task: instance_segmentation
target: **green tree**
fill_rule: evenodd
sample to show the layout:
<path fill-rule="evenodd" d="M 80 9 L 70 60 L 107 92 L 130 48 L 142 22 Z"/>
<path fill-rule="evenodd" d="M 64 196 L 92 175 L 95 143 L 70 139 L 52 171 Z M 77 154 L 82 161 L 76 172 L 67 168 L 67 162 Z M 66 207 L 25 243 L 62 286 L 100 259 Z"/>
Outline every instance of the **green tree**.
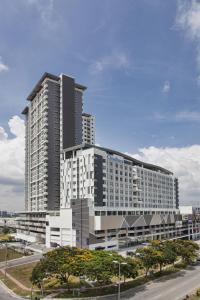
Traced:
<path fill-rule="evenodd" d="M 5 234 L 5 235 L 10 233 L 10 231 L 9 227 L 5 225 L 2 230 L 2 233 Z"/>
<path fill-rule="evenodd" d="M 162 269 L 164 265 L 171 264 L 175 262 L 177 257 L 176 249 L 174 246 L 174 242 L 172 241 L 165 241 L 155 240 L 157 241 L 152 241 L 151 246 L 152 244 L 152 247 L 155 251 L 154 256 L 155 254 L 155 260 L 156 262 L 159 266 L 160 272 L 162 272 Z"/>
<path fill-rule="evenodd" d="M 101 250 L 95 251 L 95 250 L 91 252 L 92 256 L 90 260 L 85 264 L 85 275 L 91 280 L 97 281 L 98 283 L 102 285 L 103 284 L 110 283 L 112 278 L 116 271 L 114 265 L 113 260 L 118 260 L 118 255 L 116 255 L 108 251 Z"/>
<path fill-rule="evenodd" d="M 128 258 L 124 259 L 124 263 L 127 263 L 125 264 L 121 264 L 121 274 L 124 278 L 124 283 L 126 279 L 127 278 L 131 278 L 133 279 L 137 277 L 138 276 L 138 272 L 140 265 L 138 262 L 138 260 L 132 258 L 126 257 Z"/>
<path fill-rule="evenodd" d="M 167 240 L 169 241 L 165 241 L 164 246 L 165 244 L 165 250 L 167 257 L 167 263 L 169 264 L 173 264 L 173 266 L 178 257 L 177 249 L 175 241 Z"/>
<path fill-rule="evenodd" d="M 137 249 L 136 254 L 136 255 L 140 260 L 142 265 L 145 270 L 145 275 L 147 276 L 150 269 L 156 266 L 158 262 L 157 259 L 157 250 L 153 249 L 153 247 L 149 246 L 150 247 L 145 247 Z"/>
<path fill-rule="evenodd" d="M 46 258 L 48 262 L 47 272 L 53 275 L 54 276 L 56 276 L 61 284 L 66 284 L 69 290 L 69 282 L 70 276 L 74 275 L 75 276 L 79 276 L 83 275 L 84 269 L 84 262 L 89 259 L 90 255 L 91 254 L 87 251 L 89 250 L 80 249 L 73 247 L 63 247 L 47 253 Z M 86 252 L 88 257 L 86 259 Z"/>
<path fill-rule="evenodd" d="M 35 284 L 40 283 L 42 279 L 53 277 L 57 278 L 61 285 L 66 284 L 68 288 L 70 288 L 69 283 L 70 276 L 74 275 L 75 276 L 80 276 L 84 274 L 84 265 L 85 261 L 89 260 L 90 256 L 90 251 L 85 249 L 80 249 L 73 247 L 61 247 L 45 254 L 42 260 L 38 263 L 34 269 L 32 274 L 31 281 Z M 38 270 L 42 270 L 40 275 Z"/>
<path fill-rule="evenodd" d="M 197 256 L 197 252 L 199 249 L 199 247 L 197 243 L 193 241 L 187 240 L 176 240 L 176 245 L 177 253 L 182 259 L 186 264 L 191 263 Z"/>
<path fill-rule="evenodd" d="M 47 278 L 46 269 L 46 261 L 45 261 L 42 259 L 41 261 L 37 263 L 37 264 L 33 269 L 32 274 L 30 280 L 32 283 L 33 284 L 40 288 L 42 287 L 42 283 L 45 278 Z"/>

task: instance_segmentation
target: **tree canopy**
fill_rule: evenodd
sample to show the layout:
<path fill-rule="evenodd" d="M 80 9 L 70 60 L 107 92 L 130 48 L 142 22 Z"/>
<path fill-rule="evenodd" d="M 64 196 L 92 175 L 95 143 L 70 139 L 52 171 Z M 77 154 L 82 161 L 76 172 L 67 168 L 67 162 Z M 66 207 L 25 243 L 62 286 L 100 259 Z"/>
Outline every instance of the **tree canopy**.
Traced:
<path fill-rule="evenodd" d="M 146 277 L 150 270 L 159 268 L 160 272 L 162 272 L 163 266 L 173 264 L 180 259 L 187 264 L 194 260 L 197 256 L 197 251 L 199 250 L 199 246 L 193 241 L 183 240 L 171 240 L 163 241 L 155 240 L 157 241 L 152 241 L 150 245 L 138 249 L 133 257 L 123 257 L 114 251 L 98 250 L 81 249 L 74 247 L 60 247 L 45 254 L 38 264 L 34 268 L 32 273 L 31 280 L 33 284 L 41 288 L 43 285 L 43 281 L 56 277 L 60 285 L 70 287 L 69 280 L 72 275 L 80 278 L 84 277 L 87 280 L 93 281 L 100 285 L 112 283 L 114 277 L 119 277 L 119 264 L 120 266 L 120 276 L 119 280 L 124 279 L 124 281 L 128 278 L 134 278 L 138 276 L 138 269 L 144 269 Z"/>

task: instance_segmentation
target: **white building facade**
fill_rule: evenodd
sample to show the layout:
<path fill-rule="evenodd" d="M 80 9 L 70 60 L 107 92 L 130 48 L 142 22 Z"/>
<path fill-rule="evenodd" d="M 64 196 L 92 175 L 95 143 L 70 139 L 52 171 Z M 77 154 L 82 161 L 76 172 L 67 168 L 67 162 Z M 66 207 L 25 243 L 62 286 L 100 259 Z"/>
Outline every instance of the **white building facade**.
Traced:
<path fill-rule="evenodd" d="M 69 207 L 71 199 L 89 199 L 94 210 L 98 209 L 98 207 L 118 211 L 126 209 L 136 212 L 138 208 L 141 214 L 147 211 L 177 213 L 176 180 L 172 173 L 162 168 L 140 162 L 132 158 L 114 151 L 98 147 L 84 146 L 76 149 L 71 152 L 71 157 L 65 159 L 62 177 L 63 182 L 63 186 L 61 202 L 61 207 Z M 67 156 L 70 150 L 66 150 Z"/>
<path fill-rule="evenodd" d="M 61 209 L 68 213 L 70 218 L 72 218 L 72 225 L 76 238 L 76 245 L 80 247 L 88 247 L 92 249 L 118 249 L 120 243 L 156 238 L 165 238 L 176 235 L 176 223 L 180 218 L 178 207 L 178 182 L 171 172 L 158 166 L 147 164 L 139 161 L 133 158 L 113 150 L 83 144 L 75 147 L 69 148 L 64 151 L 62 174 Z M 55 225 L 50 222 L 50 227 Z"/>

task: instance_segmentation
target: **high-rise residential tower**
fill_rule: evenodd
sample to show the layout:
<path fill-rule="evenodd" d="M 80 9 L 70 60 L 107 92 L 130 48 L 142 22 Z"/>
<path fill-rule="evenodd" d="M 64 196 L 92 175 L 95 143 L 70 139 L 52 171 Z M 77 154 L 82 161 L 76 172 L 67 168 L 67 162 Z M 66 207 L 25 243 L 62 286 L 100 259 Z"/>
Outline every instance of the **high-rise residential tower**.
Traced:
<path fill-rule="evenodd" d="M 25 213 L 19 222 L 19 227 L 29 234 L 44 235 L 44 228 L 46 211 L 58 210 L 60 207 L 60 171 L 62 164 L 61 154 L 62 150 L 82 143 L 82 122 L 83 92 L 87 89 L 83 85 L 77 84 L 74 79 L 63 74 L 56 76 L 45 72 L 26 99 L 30 102 L 22 112 L 25 116 L 26 131 L 25 154 Z M 27 227 L 25 225 L 31 223 L 31 226 Z M 41 224 L 37 225 L 39 219 Z"/>

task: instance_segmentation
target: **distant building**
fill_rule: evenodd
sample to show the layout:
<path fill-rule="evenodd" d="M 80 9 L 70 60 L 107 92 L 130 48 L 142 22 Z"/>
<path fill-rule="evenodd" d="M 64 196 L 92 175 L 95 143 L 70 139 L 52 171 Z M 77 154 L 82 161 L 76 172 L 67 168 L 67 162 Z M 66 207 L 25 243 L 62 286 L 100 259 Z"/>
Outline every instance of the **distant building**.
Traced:
<path fill-rule="evenodd" d="M 187 225 L 187 230 L 185 230 L 185 232 L 188 236 L 189 239 L 199 239 L 200 237 L 200 206 L 183 205 L 179 207 L 180 211 L 180 213 L 182 216 L 183 223 L 186 227 Z"/>
<path fill-rule="evenodd" d="M 83 113 L 82 116 L 82 120 L 83 124 L 82 129 L 82 142 L 86 144 L 94 145 L 95 143 L 95 120 L 94 116 L 93 116 L 89 114 Z"/>
<path fill-rule="evenodd" d="M 0 210 L 0 218 L 8 218 L 16 216 L 16 213 L 12 212 L 4 211 Z"/>

